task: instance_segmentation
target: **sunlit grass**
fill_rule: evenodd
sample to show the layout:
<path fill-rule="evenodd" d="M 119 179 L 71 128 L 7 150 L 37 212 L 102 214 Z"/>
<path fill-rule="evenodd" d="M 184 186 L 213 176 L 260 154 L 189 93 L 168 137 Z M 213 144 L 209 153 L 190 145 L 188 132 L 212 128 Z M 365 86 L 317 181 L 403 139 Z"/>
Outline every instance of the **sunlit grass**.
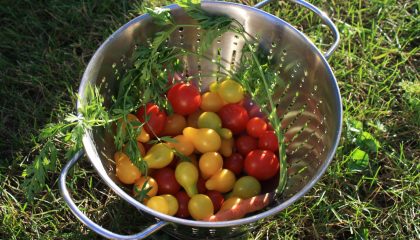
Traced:
<path fill-rule="evenodd" d="M 249 233 L 249 238 L 262 239 L 366 239 L 370 238 L 389 239 L 420 239 L 420 224 L 418 220 L 420 152 L 419 75 L 418 71 L 420 43 L 419 3 L 415 1 L 376 0 L 322 1 L 310 1 L 324 10 L 330 15 L 340 31 L 342 39 L 340 46 L 329 61 L 338 81 L 344 106 L 345 127 L 338 151 L 328 171 L 307 195 L 275 217 L 268 219 L 258 231 Z M 57 187 L 57 173 L 51 173 L 48 187 L 30 204 L 25 201 L 21 187 L 23 167 L 31 161 L 38 145 L 35 137 L 44 124 L 53 121 L 76 108 L 71 95 L 76 91 L 85 67 L 93 53 L 107 36 L 138 13 L 137 4 L 130 1 L 75 1 L 71 2 L 51 1 L 44 3 L 10 1 L 1 5 L 2 27 L 0 38 L 1 128 L 0 155 L 0 239 L 91 239 L 99 237 L 81 224 L 69 211 L 63 203 Z M 133 214 L 136 210 L 118 198 L 101 181 L 88 163 L 83 161 L 68 180 L 78 206 L 90 217 L 111 230 L 126 234 L 138 232 L 143 221 L 141 214 Z M 319 25 L 320 21 L 316 16 L 287 1 L 273 4 L 263 9 L 286 20 L 307 34 L 321 50 L 326 50 L 332 40 L 328 29 Z M 359 161 L 355 153 L 358 149 L 368 155 L 367 162 Z M 148 1 L 147 6 L 165 6 L 167 1 Z M 369 138 L 362 140 L 355 129 Z M 253 1 L 241 1 L 250 5 Z"/>

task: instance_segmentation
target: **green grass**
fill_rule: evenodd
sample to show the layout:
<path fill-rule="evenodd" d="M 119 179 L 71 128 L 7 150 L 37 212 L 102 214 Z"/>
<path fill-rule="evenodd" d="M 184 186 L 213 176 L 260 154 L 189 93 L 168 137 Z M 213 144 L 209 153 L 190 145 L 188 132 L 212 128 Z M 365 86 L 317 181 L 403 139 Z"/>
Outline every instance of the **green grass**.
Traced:
<path fill-rule="evenodd" d="M 344 107 L 345 126 L 339 148 L 333 162 L 325 175 L 307 195 L 275 217 L 271 218 L 257 231 L 249 234 L 249 238 L 262 239 L 315 239 L 420 239 L 419 203 L 420 199 L 420 90 L 419 67 L 420 23 L 418 18 L 420 4 L 416 1 L 375 0 L 321 1 L 310 1 L 325 10 L 338 26 L 342 39 L 339 49 L 333 54 L 330 63 L 338 80 Z M 0 131 L 0 239 L 91 239 L 99 237 L 81 224 L 69 211 L 63 203 L 57 187 L 57 173 L 50 173 L 47 188 L 38 195 L 33 203 L 27 203 L 24 197 L 22 170 L 30 163 L 42 143 L 37 141 L 39 130 L 47 123 L 56 121 L 75 108 L 73 95 L 76 91 L 85 67 L 96 48 L 117 28 L 135 16 L 138 4 L 131 1 L 36 1 L 6 1 L 1 3 L 2 29 L 0 33 L 0 110 L 1 122 Z M 98 177 L 90 165 L 85 161 L 75 168 L 72 178 L 68 179 L 78 205 L 95 221 L 114 231 L 127 234 L 139 231 L 143 219 L 133 208 L 115 196 Z M 264 9 L 279 16 L 305 32 L 320 48 L 326 50 L 331 40 L 329 32 L 319 25 L 319 19 L 289 3 L 280 2 Z M 170 1 L 153 1 L 145 5 L 163 6 Z M 358 159 L 359 151 L 364 151 L 367 155 Z M 253 1 L 242 1 L 249 4 Z"/>

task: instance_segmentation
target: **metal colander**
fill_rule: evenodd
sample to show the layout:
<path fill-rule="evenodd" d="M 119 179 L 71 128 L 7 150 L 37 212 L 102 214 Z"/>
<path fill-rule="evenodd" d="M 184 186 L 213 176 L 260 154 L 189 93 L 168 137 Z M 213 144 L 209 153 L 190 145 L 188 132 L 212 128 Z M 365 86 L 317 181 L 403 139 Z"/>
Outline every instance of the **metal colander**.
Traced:
<path fill-rule="evenodd" d="M 260 47 L 267 52 L 279 83 L 273 97 L 277 104 L 282 128 L 285 132 L 288 180 L 284 193 L 276 198 L 267 208 L 253 215 L 237 220 L 217 222 L 209 222 L 189 220 L 173 217 L 159 213 L 146 207 L 129 195 L 115 177 L 115 165 L 112 159 L 115 149 L 112 136 L 101 129 L 87 132 L 83 138 L 84 150 L 101 177 L 119 196 L 135 207 L 151 221 L 151 226 L 136 235 L 121 235 L 108 231 L 87 218 L 77 207 L 71 198 L 66 186 L 66 176 L 69 170 L 85 152 L 80 152 L 65 166 L 60 177 L 60 188 L 65 201 L 80 221 L 99 234 L 107 238 L 118 239 L 138 239 L 143 238 L 160 229 L 173 236 L 184 239 L 189 238 L 227 238 L 237 236 L 258 226 L 262 219 L 276 214 L 303 196 L 320 178 L 332 160 L 339 140 L 342 124 L 342 108 L 340 95 L 336 80 L 326 59 L 330 56 L 338 45 L 339 37 L 336 27 L 326 15 L 311 4 L 301 0 L 293 1 L 316 13 L 332 31 L 335 41 L 332 47 L 323 55 L 308 38 L 285 21 L 258 9 L 273 0 L 267 0 L 253 7 L 224 2 L 202 2 L 203 9 L 216 15 L 226 15 L 235 19 L 243 25 L 246 31 L 258 39 Z M 130 65 L 129 60 L 136 45 L 144 45 L 158 29 L 152 22 L 150 16 L 144 15 L 136 18 L 126 24 L 108 38 L 96 52 L 90 61 L 84 74 L 79 91 L 81 98 L 79 105 L 83 105 L 86 97 L 85 90 L 89 84 L 100 86 L 106 104 L 110 105 L 112 97 L 116 94 L 119 83 L 115 75 L 115 71 L 122 71 Z M 206 55 L 206 59 L 195 56 L 186 57 L 182 59 L 188 73 L 203 74 L 197 80 L 202 90 L 206 90 L 209 84 L 217 79 L 207 76 L 220 70 L 214 61 L 218 61 L 233 72 L 239 64 L 243 43 L 234 33 L 226 33 L 215 40 Z M 168 44 L 178 46 L 195 52 L 200 42 L 202 30 L 191 27 L 185 27 L 174 33 L 168 40 Z M 170 5 L 175 22 L 187 24 L 194 22 L 178 5 Z"/>

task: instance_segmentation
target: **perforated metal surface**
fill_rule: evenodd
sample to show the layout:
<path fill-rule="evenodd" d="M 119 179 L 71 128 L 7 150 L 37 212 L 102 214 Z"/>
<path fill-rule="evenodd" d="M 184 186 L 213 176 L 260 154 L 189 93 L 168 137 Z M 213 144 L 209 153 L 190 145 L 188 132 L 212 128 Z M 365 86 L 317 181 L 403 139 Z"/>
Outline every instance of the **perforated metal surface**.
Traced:
<path fill-rule="evenodd" d="M 317 48 L 303 35 L 287 23 L 273 16 L 254 8 L 236 4 L 221 2 L 203 2 L 202 7 L 211 13 L 233 17 L 243 24 L 247 32 L 258 38 L 258 43 L 268 54 L 267 56 L 276 72 L 277 83 L 273 98 L 278 106 L 277 110 L 285 134 L 288 168 L 288 182 L 285 192 L 265 210 L 255 215 L 240 220 L 212 223 L 174 218 L 153 211 L 143 206 L 111 181 L 116 181 L 112 157 L 115 151 L 112 137 L 101 131 L 87 134 L 84 140 L 84 145 L 90 160 L 101 176 L 119 195 L 145 213 L 157 218 L 172 222 L 177 225 L 165 227 L 166 231 L 176 236 L 190 236 L 196 238 L 212 238 L 233 236 L 245 231 L 258 223 L 257 221 L 280 211 L 298 199 L 313 186 L 328 166 L 336 149 L 341 129 L 341 102 L 335 78 L 327 62 Z M 135 45 L 145 45 L 157 28 L 153 26 L 148 16 L 142 16 L 131 21 L 111 36 L 100 48 L 90 62 L 83 78 L 79 93 L 83 98 L 88 82 L 102 87 L 102 92 L 108 105 L 116 92 L 119 83 L 115 73 L 125 71 L 130 65 L 129 60 Z M 190 75 L 202 75 L 195 80 L 202 90 L 206 90 L 215 77 L 209 77 L 213 72 L 223 71 L 212 61 L 218 61 L 228 69 L 235 70 L 239 63 L 244 42 L 232 33 L 227 33 L 215 40 L 209 51 L 205 54 L 208 59 L 191 56 L 182 59 L 186 67 L 185 72 Z M 197 51 L 203 33 L 199 28 L 185 27 L 175 32 L 168 40 L 168 44 L 182 47 L 192 51 Z M 192 21 L 178 6 L 170 6 L 176 22 L 187 24 Z"/>

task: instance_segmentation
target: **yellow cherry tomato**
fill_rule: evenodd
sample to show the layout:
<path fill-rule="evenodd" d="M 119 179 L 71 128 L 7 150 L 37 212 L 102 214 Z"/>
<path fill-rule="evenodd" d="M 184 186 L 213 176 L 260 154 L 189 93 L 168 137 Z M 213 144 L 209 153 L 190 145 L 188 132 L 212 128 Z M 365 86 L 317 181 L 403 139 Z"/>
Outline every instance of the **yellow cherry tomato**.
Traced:
<path fill-rule="evenodd" d="M 173 138 L 176 142 L 171 142 L 170 145 L 178 152 L 186 156 L 187 156 L 191 155 L 194 151 L 194 146 L 190 140 L 186 137 L 183 135 L 179 135 Z"/>
<path fill-rule="evenodd" d="M 222 170 L 213 175 L 206 181 L 205 185 L 208 190 L 215 190 L 219 192 L 224 193 L 229 192 L 233 187 L 236 180 L 235 174 L 231 171 L 227 169 L 222 169 Z"/>
<path fill-rule="evenodd" d="M 236 181 L 233 188 L 232 195 L 243 199 L 247 199 L 258 195 L 261 191 L 261 186 L 259 181 L 255 178 L 251 176 L 243 176 Z"/>
<path fill-rule="evenodd" d="M 158 191 L 158 185 L 155 179 L 151 177 L 142 176 L 144 177 L 140 177 L 134 184 L 134 195 L 137 196 L 140 191 L 149 189 L 146 195 L 150 198 L 151 197 L 156 196 L 156 195 Z"/>
<path fill-rule="evenodd" d="M 211 216 L 214 214 L 214 209 L 213 204 L 211 200 L 207 195 L 201 194 L 197 194 L 193 196 L 192 196 L 188 203 L 188 209 L 192 217 L 196 220 L 202 220 Z"/>
<path fill-rule="evenodd" d="M 127 184 L 132 184 L 138 179 L 141 177 L 141 173 L 139 169 L 134 165 L 128 157 L 126 158 L 124 157 L 119 160 L 116 165 L 116 175 L 117 177 L 122 183 Z"/>
<path fill-rule="evenodd" d="M 174 154 L 172 149 L 167 144 L 163 143 L 160 143 L 153 145 L 149 150 L 144 158 L 144 159 L 147 163 L 149 168 L 155 168 L 157 169 L 162 168 L 170 164 L 174 157 Z"/>
<path fill-rule="evenodd" d="M 233 152 L 234 140 L 235 139 L 231 138 L 229 139 L 222 139 L 221 146 L 219 150 L 220 153 L 225 157 L 229 157 L 231 156 Z"/>
<path fill-rule="evenodd" d="M 169 208 L 167 200 L 164 197 L 160 196 L 154 196 L 147 201 L 146 206 L 154 210 L 164 214 L 168 214 L 169 212 Z"/>
<path fill-rule="evenodd" d="M 218 129 L 218 131 L 217 131 L 222 138 L 225 139 L 231 139 L 233 136 L 233 134 L 231 130 L 227 128 L 220 128 L 222 129 Z"/>
<path fill-rule="evenodd" d="M 220 148 L 221 144 L 221 139 L 217 132 L 213 129 L 205 128 L 198 129 L 190 127 L 188 127 L 183 130 L 183 135 L 187 137 L 193 144 L 196 150 L 197 150 L 202 153 L 210 152 L 214 152 L 218 150 Z"/>
<path fill-rule="evenodd" d="M 217 92 L 217 91 L 219 87 L 219 83 L 215 81 L 213 82 L 209 85 L 209 91 L 212 92 Z"/>
<path fill-rule="evenodd" d="M 181 134 L 183 129 L 186 127 L 187 127 L 187 122 L 184 116 L 174 113 L 173 115 L 167 116 L 166 123 L 163 130 L 160 134 L 160 135 L 165 136 L 175 136 Z"/>
<path fill-rule="evenodd" d="M 198 118 L 197 124 L 199 128 L 209 128 L 217 131 L 217 130 L 222 128 L 222 122 L 220 118 L 216 113 L 212 112 L 202 112 Z"/>
<path fill-rule="evenodd" d="M 190 197 L 194 196 L 198 192 L 196 184 L 197 184 L 199 174 L 196 166 L 190 162 L 182 162 L 177 165 L 177 166 L 175 170 L 175 177 L 177 181 L 185 190 Z"/>
<path fill-rule="evenodd" d="M 166 195 L 160 195 L 167 201 L 168 205 L 168 215 L 173 216 L 177 213 L 179 206 L 177 199 L 172 195 L 168 194 L 164 194 Z"/>
<path fill-rule="evenodd" d="M 229 198 L 223 202 L 223 203 L 219 211 L 221 212 L 222 211 L 231 209 L 237 205 L 242 201 L 242 199 L 238 197 L 231 197 Z"/>
<path fill-rule="evenodd" d="M 214 92 L 207 92 L 202 95 L 202 99 L 201 106 L 200 106 L 203 111 L 213 112 L 217 112 L 223 107 L 224 103 L 218 93 Z"/>
<path fill-rule="evenodd" d="M 217 152 L 208 152 L 203 154 L 200 158 L 199 163 L 199 167 L 201 174 L 204 179 L 206 179 L 210 177 L 215 174 L 222 169 L 223 163 L 223 159 L 221 155 Z"/>
<path fill-rule="evenodd" d="M 229 79 L 227 79 L 220 83 L 218 88 L 217 91 L 221 98 L 225 101 L 229 103 L 237 103 L 241 101 L 244 97 L 244 91 L 242 86 L 237 82 L 233 80 Z"/>

